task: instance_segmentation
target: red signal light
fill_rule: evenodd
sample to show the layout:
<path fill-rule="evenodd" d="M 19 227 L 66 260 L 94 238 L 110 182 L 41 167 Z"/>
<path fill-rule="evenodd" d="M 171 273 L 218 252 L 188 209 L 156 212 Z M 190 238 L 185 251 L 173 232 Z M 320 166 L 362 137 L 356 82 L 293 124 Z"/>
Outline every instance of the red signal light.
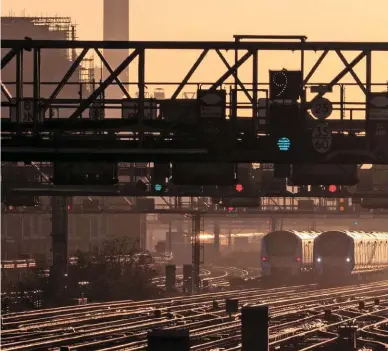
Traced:
<path fill-rule="evenodd" d="M 70 211 L 72 207 L 70 206 L 72 205 L 67 205 L 67 210 Z"/>
<path fill-rule="evenodd" d="M 335 185 L 330 185 L 328 189 L 329 191 L 329 192 L 333 193 L 337 191 L 337 186 Z"/>
<path fill-rule="evenodd" d="M 298 262 L 302 261 L 301 260 L 301 257 L 297 257 L 296 260 Z"/>
<path fill-rule="evenodd" d="M 339 198 L 341 199 L 338 199 L 338 209 L 340 212 L 344 212 L 346 209 L 346 205 L 345 201 L 347 201 L 343 198 Z"/>
<path fill-rule="evenodd" d="M 235 209 L 232 207 L 228 207 L 228 211 L 231 212 Z"/>
<path fill-rule="evenodd" d="M 267 261 L 269 259 L 267 257 L 263 256 L 262 259 L 263 262 Z"/>
<path fill-rule="evenodd" d="M 242 184 L 237 184 L 235 187 L 236 191 L 238 192 L 242 192 L 244 188 Z"/>

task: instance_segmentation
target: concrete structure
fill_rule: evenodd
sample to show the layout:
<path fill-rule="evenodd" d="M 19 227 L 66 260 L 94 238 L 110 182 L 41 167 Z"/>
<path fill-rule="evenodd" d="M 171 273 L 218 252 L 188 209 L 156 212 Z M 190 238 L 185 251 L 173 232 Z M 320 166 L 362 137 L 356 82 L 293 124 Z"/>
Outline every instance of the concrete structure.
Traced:
<path fill-rule="evenodd" d="M 129 0 L 104 0 L 103 9 L 103 41 L 129 41 Z M 128 56 L 128 50 L 104 50 L 104 56 L 113 70 L 122 62 L 124 58 Z M 113 85 L 107 89 L 106 98 L 121 98 L 123 94 L 119 87 Z M 122 82 L 129 82 L 129 71 L 127 68 L 119 77 Z M 104 68 L 103 78 L 107 77 L 110 73 Z"/>

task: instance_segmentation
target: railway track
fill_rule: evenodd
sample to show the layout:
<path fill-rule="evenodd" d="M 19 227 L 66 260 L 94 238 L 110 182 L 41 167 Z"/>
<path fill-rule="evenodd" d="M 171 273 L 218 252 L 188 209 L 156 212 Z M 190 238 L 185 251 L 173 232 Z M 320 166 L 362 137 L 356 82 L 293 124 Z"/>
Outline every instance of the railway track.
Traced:
<path fill-rule="evenodd" d="M 201 269 L 200 274 L 202 281 L 207 281 L 210 287 L 229 287 L 230 284 L 228 279 L 232 277 L 245 278 L 258 276 L 257 272 L 253 269 L 249 269 L 247 270 L 234 267 L 214 267 L 205 268 Z M 183 285 L 183 274 L 181 273 L 182 267 L 177 265 L 178 274 L 176 276 L 177 280 L 176 287 L 180 289 Z M 165 286 L 165 276 L 157 277 L 152 281 L 159 287 L 162 288 Z"/>
<path fill-rule="evenodd" d="M 12 313 L 4 316 L 1 346 L 2 350 L 44 350 L 50 347 L 68 346 L 72 350 L 140 350 L 145 348 L 147 330 L 158 327 L 170 329 L 185 327 L 190 329 L 192 350 L 205 350 L 217 347 L 238 347 L 240 340 L 240 321 L 238 313 L 230 318 L 225 312 L 225 298 L 230 297 L 239 299 L 240 306 L 247 305 L 269 304 L 271 317 L 270 340 L 273 346 L 307 333 L 317 333 L 323 326 L 324 311 L 330 307 L 333 314 L 349 313 L 358 306 L 358 300 L 363 299 L 367 304 L 367 308 L 378 296 L 381 309 L 388 308 L 388 281 L 362 285 L 323 289 L 319 289 L 314 285 L 288 287 L 269 289 L 248 289 L 190 296 L 137 302 L 127 301 L 93 304 L 68 308 L 61 308 L 21 313 Z M 365 329 L 365 336 L 372 331 Z"/>

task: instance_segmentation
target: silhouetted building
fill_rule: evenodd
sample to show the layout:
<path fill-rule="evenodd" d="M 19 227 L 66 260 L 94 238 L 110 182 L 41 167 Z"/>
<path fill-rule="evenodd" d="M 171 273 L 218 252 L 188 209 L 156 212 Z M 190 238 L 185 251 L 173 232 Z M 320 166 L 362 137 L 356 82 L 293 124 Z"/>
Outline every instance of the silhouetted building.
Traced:
<path fill-rule="evenodd" d="M 1 17 L 1 31 L 2 39 L 13 39 L 22 40 L 26 37 L 38 40 L 76 40 L 76 28 L 69 17 Z M 40 77 L 40 97 L 45 98 L 51 97 L 50 96 L 69 68 L 71 64 L 77 57 L 75 50 L 61 49 L 49 50 L 44 48 L 41 52 Z M 94 66 L 93 59 L 85 58 L 70 78 L 59 94 L 57 98 L 79 98 L 89 93 L 91 89 L 91 83 L 94 78 Z M 23 97 L 33 97 L 33 56 L 32 52 L 23 51 L 23 79 L 24 83 L 23 92 Z M 15 84 L 16 78 L 16 61 L 14 58 L 2 71 L 2 79 L 12 96 L 16 96 L 16 88 Z M 46 118 L 68 117 L 72 111 L 71 109 L 63 109 L 59 110 L 54 108 L 47 111 Z M 10 111 L 8 107 L 2 107 L 2 117 L 10 116 Z M 2 48 L 1 52 L 2 58 L 9 50 Z"/>
<path fill-rule="evenodd" d="M 79 197 L 73 199 L 69 215 L 68 225 L 69 241 L 69 256 L 79 249 L 84 250 L 90 249 L 109 236 L 129 236 L 135 241 L 144 243 L 146 230 L 145 215 L 123 213 L 119 214 L 88 213 L 82 213 L 84 204 L 89 201 L 87 197 Z M 41 197 L 39 209 L 26 210 L 32 213 L 24 214 L 18 213 L 18 208 L 2 208 L 1 235 L 1 250 L 3 259 L 16 259 L 25 254 L 45 254 L 50 260 L 51 256 L 51 206 L 49 197 Z M 2 39 L 18 39 L 22 40 L 26 37 L 39 40 L 76 40 L 76 28 L 69 17 L 2 17 L 1 27 Z M 78 55 L 74 50 L 60 49 L 48 50 L 42 49 L 41 54 L 40 94 L 42 98 L 48 98 L 54 90 Z M 128 40 L 128 32 L 129 10 L 128 0 L 109 0 L 104 3 L 104 10 L 106 14 L 104 22 L 104 38 L 112 40 Z M 90 94 L 94 78 L 95 69 L 93 59 L 85 58 L 69 80 L 70 84 L 65 86 L 59 94 L 57 98 L 84 98 Z M 24 65 L 23 74 L 24 78 L 23 97 L 32 97 L 33 92 L 32 84 L 25 84 L 33 81 L 33 64 L 32 53 L 24 51 Z M 16 79 L 16 62 L 14 58 L 2 71 L 2 79 L 12 96 L 16 95 L 15 83 Z M 106 208 L 129 209 L 129 203 L 123 198 L 92 198 L 98 200 L 99 206 Z M 46 118 L 68 117 L 74 109 L 69 110 L 53 108 L 46 114 Z M 104 53 L 114 70 L 124 56 L 117 57 L 114 53 Z M 2 117 L 10 117 L 10 109 L 7 107 L 2 107 Z M 52 171 L 50 166 L 41 164 L 41 166 L 50 177 Z M 1 49 L 2 58 L 9 49 Z M 43 84 L 50 81 L 54 84 Z M 84 118 L 89 116 L 85 113 Z"/>

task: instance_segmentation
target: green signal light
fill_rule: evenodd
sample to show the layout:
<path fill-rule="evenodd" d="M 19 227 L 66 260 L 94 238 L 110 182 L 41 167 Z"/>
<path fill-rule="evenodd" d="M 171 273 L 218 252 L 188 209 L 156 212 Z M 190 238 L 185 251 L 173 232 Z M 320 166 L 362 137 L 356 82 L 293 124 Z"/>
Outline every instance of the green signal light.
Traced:
<path fill-rule="evenodd" d="M 163 187 L 161 184 L 155 184 L 154 187 L 155 191 L 162 191 Z"/>
<path fill-rule="evenodd" d="M 288 151 L 290 149 L 291 143 L 290 139 L 286 138 L 287 137 L 283 137 L 279 139 L 278 138 L 277 145 L 280 151 Z"/>

